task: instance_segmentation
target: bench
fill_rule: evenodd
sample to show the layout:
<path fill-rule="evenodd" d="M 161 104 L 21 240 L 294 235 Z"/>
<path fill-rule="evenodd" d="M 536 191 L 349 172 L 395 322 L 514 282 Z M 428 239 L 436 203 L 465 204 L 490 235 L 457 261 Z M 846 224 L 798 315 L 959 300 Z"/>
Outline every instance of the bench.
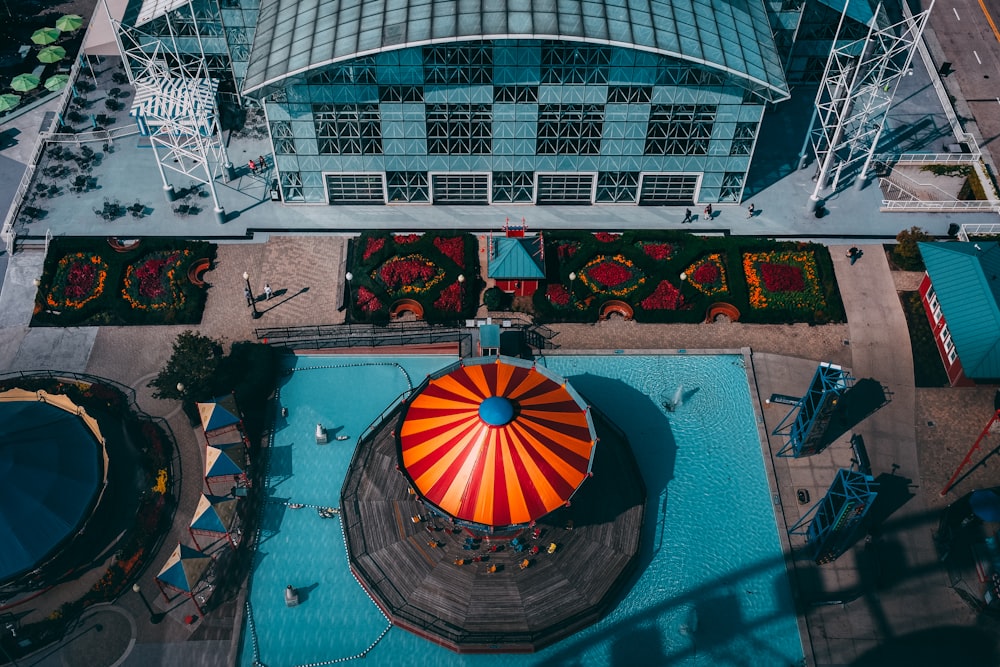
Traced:
<path fill-rule="evenodd" d="M 404 299 L 398 300 L 391 305 L 389 313 L 390 319 L 397 319 L 407 312 L 411 312 L 416 318 L 422 320 L 424 317 L 424 309 L 420 303 L 412 299 Z"/>
<path fill-rule="evenodd" d="M 707 310 L 705 322 L 710 323 L 715 322 L 720 316 L 724 316 L 731 322 L 737 322 L 740 316 L 740 312 L 734 305 L 723 302 L 717 302 L 710 305 Z"/>
<path fill-rule="evenodd" d="M 616 314 L 620 315 L 627 321 L 631 321 L 634 317 L 634 312 L 631 306 L 626 302 L 618 300 L 610 300 L 602 304 L 599 313 L 599 319 L 604 320 L 609 319 L 612 314 Z"/>
<path fill-rule="evenodd" d="M 210 269 L 210 261 L 207 257 L 193 261 L 188 270 L 188 278 L 191 283 L 199 287 L 205 285 L 203 274 Z"/>

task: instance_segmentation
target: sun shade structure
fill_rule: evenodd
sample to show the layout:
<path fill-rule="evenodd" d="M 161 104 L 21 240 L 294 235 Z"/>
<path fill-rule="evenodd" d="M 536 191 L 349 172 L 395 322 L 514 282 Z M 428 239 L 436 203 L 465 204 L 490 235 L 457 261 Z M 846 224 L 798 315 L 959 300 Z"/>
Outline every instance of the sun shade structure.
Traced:
<path fill-rule="evenodd" d="M 525 525 L 566 504 L 590 474 L 597 438 L 588 406 L 566 381 L 544 369 L 514 358 L 493 357 L 465 361 L 428 378 L 407 405 L 399 433 L 400 467 L 422 499 L 453 519 L 493 529 Z"/>
<path fill-rule="evenodd" d="M 72 32 L 80 28 L 83 23 L 83 19 L 80 15 L 71 14 L 60 17 L 55 24 L 56 29 L 65 32 Z"/>
<path fill-rule="evenodd" d="M 66 52 L 64 48 L 60 46 L 47 46 L 40 51 L 37 55 L 37 58 L 40 62 L 49 64 L 57 62 L 66 56 Z"/>
<path fill-rule="evenodd" d="M 33 43 L 41 45 L 45 45 L 53 43 L 60 37 L 61 31 L 55 28 L 46 27 L 35 31 L 30 38 Z"/>
<path fill-rule="evenodd" d="M 11 82 L 10 87 L 15 90 L 21 92 L 26 92 L 37 88 L 40 82 L 40 78 L 32 74 L 20 74 L 13 78 Z"/>
<path fill-rule="evenodd" d="M 230 530 L 236 515 L 238 500 L 234 497 L 207 495 L 203 494 L 200 499 L 189 528 L 192 539 L 200 549 L 200 546 L 195 538 L 195 534 L 225 535 L 232 547 L 236 547 L 230 535 Z"/>
<path fill-rule="evenodd" d="M 210 403 L 196 403 L 205 433 L 234 426 L 240 423 L 239 412 L 233 396 L 223 396 Z"/>
<path fill-rule="evenodd" d="M 0 96 L 0 112 L 5 112 L 11 110 L 19 105 L 21 101 L 20 96 L 12 94 L 4 94 Z"/>
<path fill-rule="evenodd" d="M 45 88 L 50 91 L 57 91 L 62 89 L 67 85 L 69 78 L 67 74 L 56 74 L 46 79 L 44 85 Z"/>
<path fill-rule="evenodd" d="M 238 455 L 242 450 L 236 451 L 229 449 L 225 450 L 210 446 L 206 448 L 205 476 L 206 480 L 222 477 L 242 476 L 244 473 L 244 464 L 242 458 Z"/>
<path fill-rule="evenodd" d="M 212 562 L 212 558 L 198 550 L 179 543 L 155 579 L 165 599 L 168 599 L 163 586 L 188 594 L 201 613 L 201 609 L 194 597 L 194 591 L 205 571 Z"/>
<path fill-rule="evenodd" d="M 46 561 L 79 532 L 99 501 L 107 480 L 107 458 L 101 433 L 96 421 L 65 396 L 17 389 L 0 393 L 0 546 L 0 583 L 33 569 Z"/>

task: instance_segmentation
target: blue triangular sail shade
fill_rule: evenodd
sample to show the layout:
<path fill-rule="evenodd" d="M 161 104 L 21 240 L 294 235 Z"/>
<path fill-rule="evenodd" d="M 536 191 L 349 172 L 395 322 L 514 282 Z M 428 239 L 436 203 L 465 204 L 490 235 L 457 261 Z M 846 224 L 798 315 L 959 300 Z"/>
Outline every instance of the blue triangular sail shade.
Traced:
<path fill-rule="evenodd" d="M 210 478 L 237 475 L 241 475 L 244 471 L 242 459 L 238 459 L 230 454 L 235 450 L 224 450 L 209 446 L 206 450 L 206 470 L 205 477 Z"/>
<path fill-rule="evenodd" d="M 232 396 L 223 396 L 210 403 L 196 403 L 204 431 L 208 432 L 238 424 L 240 420 L 237 406 Z"/>
<path fill-rule="evenodd" d="M 211 558 L 200 551 L 182 544 L 178 545 L 156 577 L 159 581 L 175 589 L 190 593 L 193 589 L 211 562 Z"/>
<path fill-rule="evenodd" d="M 236 510 L 237 499 L 225 496 L 202 495 L 190 526 L 193 530 L 218 533 L 228 533 L 229 528 Z"/>

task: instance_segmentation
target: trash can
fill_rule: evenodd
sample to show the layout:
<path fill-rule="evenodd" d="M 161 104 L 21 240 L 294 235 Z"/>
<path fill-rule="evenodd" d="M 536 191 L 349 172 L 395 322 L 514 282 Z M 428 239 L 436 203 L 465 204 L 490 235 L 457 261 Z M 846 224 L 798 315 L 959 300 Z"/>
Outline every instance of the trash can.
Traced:
<path fill-rule="evenodd" d="M 277 179 L 273 179 L 270 186 L 270 197 L 271 201 L 281 201 L 281 195 Z"/>

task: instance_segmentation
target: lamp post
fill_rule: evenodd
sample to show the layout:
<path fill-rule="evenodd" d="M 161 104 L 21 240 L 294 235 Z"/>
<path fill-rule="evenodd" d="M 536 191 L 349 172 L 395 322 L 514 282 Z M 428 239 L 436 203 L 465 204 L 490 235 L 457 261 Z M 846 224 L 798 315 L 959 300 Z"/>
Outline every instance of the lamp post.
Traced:
<path fill-rule="evenodd" d="M 255 299 L 249 279 L 249 275 L 246 271 L 242 274 L 246 284 L 248 299 L 253 310 L 252 315 L 252 319 L 258 319 L 261 317 L 261 313 L 256 308 Z"/>
<path fill-rule="evenodd" d="M 459 285 L 460 289 L 460 313 L 464 308 L 464 286 L 465 278 L 464 274 L 459 274 L 457 277 L 457 281 Z"/>
<path fill-rule="evenodd" d="M 570 281 L 570 295 L 571 303 L 575 302 L 574 282 L 577 276 L 576 272 L 570 272 L 568 276 Z"/>
<path fill-rule="evenodd" d="M 352 295 L 352 286 L 353 274 L 349 270 L 345 275 L 348 285 L 347 300 L 346 304 L 347 308 L 345 317 L 349 330 L 350 335 L 351 321 Z"/>
<path fill-rule="evenodd" d="M 162 621 L 164 616 L 161 612 L 156 614 L 142 592 L 139 584 L 135 583 L 132 587 L 133 592 L 139 595 L 150 616 L 149 620 L 151 624 L 157 624 Z"/>
<path fill-rule="evenodd" d="M 184 399 L 184 393 L 186 388 L 185 385 L 181 382 L 176 383 L 176 388 L 182 400 Z"/>
<path fill-rule="evenodd" d="M 682 282 L 687 280 L 688 277 L 686 273 L 684 272 L 682 272 L 679 277 Z"/>

